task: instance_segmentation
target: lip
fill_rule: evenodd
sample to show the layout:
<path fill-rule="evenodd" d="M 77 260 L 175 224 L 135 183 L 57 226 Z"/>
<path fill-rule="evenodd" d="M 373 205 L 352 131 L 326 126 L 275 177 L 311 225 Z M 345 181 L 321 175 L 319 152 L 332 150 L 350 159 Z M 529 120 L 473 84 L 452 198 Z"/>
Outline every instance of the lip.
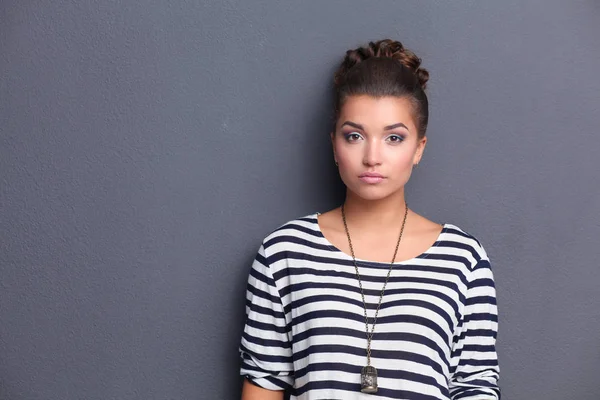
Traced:
<path fill-rule="evenodd" d="M 383 178 L 383 175 L 382 175 L 378 173 L 365 172 L 359 176 L 360 178 L 365 177 Z"/>
<path fill-rule="evenodd" d="M 376 184 L 381 182 L 385 179 L 384 176 L 378 173 L 373 173 L 367 172 L 360 175 L 359 174 L 359 179 L 363 182 L 369 184 Z"/>

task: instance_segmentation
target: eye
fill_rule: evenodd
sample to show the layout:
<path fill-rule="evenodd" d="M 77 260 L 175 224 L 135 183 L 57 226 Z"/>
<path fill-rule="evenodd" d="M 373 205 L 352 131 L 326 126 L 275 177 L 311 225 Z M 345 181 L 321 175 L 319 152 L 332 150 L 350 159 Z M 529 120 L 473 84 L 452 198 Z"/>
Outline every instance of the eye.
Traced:
<path fill-rule="evenodd" d="M 347 142 L 354 142 L 360 140 L 362 137 L 359 133 L 355 132 L 348 132 L 350 133 L 345 133 L 344 136 Z"/>
<path fill-rule="evenodd" d="M 389 141 L 393 143 L 401 143 L 403 140 L 404 142 L 404 137 L 399 135 L 397 135 L 393 134 L 395 135 L 391 135 L 386 139 Z"/>

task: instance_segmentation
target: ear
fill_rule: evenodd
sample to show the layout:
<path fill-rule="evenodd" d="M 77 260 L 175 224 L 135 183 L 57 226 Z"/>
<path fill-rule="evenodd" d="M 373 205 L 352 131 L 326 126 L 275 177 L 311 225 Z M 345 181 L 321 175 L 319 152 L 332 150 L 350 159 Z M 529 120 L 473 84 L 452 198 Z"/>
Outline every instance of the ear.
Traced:
<path fill-rule="evenodd" d="M 334 132 L 330 132 L 330 138 L 332 146 L 333 152 L 334 162 L 336 162 L 337 163 L 335 147 L 335 134 Z"/>
<path fill-rule="evenodd" d="M 423 137 L 425 138 L 420 139 L 414 156 L 413 164 L 417 164 L 421 161 L 427 141 L 427 137 Z"/>

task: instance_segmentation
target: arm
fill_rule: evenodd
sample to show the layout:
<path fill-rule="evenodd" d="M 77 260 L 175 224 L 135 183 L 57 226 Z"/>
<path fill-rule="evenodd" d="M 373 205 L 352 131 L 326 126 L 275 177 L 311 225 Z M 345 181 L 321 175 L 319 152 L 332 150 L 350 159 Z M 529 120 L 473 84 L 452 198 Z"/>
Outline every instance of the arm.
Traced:
<path fill-rule="evenodd" d="M 499 368 L 496 350 L 496 340 L 498 328 L 498 321 L 495 286 L 489 260 L 481 259 L 471 272 L 466 295 L 463 317 L 458 326 L 454 336 L 451 364 L 451 377 L 449 385 L 452 400 L 493 400 L 500 399 L 500 390 L 498 385 L 499 373 Z"/>
<path fill-rule="evenodd" d="M 275 391 L 262 388 L 251 383 L 246 379 L 244 381 L 241 400 L 283 400 L 283 391 Z"/>
<path fill-rule="evenodd" d="M 243 390 L 242 400 L 283 399 L 283 391 L 291 387 L 294 381 L 293 374 L 292 349 L 289 334 L 289 326 L 287 322 L 279 290 L 273 277 L 273 273 L 264 246 L 261 246 L 253 263 L 248 279 L 246 303 L 246 321 L 240 345 L 240 352 L 242 363 L 240 372 L 246 379 Z"/>

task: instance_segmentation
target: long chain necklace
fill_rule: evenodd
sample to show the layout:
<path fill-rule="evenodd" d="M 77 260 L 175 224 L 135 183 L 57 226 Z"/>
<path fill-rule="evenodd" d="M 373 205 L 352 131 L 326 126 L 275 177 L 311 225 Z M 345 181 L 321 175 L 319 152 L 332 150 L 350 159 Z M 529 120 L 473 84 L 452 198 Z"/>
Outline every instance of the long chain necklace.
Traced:
<path fill-rule="evenodd" d="M 369 333 L 367 311 L 367 307 L 361 280 L 346 220 L 344 204 L 342 204 L 341 209 L 342 217 L 352 257 L 354 264 L 364 308 L 364 313 L 367 342 L 367 365 L 361 369 L 361 392 L 368 393 L 376 393 L 378 389 L 377 380 L 377 371 L 375 367 L 371 366 L 371 343 L 373 336 L 378 314 L 382 301 L 385 289 L 391 274 L 403 232 L 408 212 L 408 207 L 405 202 L 405 213 L 401 229 L 394 253 L 384 284 L 379 297 L 379 301 L 376 309 L 371 330 Z"/>

